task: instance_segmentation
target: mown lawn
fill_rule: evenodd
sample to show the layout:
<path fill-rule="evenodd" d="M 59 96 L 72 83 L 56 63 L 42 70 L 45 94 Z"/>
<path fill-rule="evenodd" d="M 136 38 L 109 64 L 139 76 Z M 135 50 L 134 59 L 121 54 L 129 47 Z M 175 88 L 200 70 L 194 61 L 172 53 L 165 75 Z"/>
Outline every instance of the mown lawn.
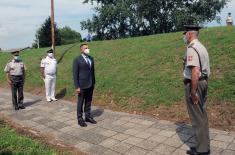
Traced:
<path fill-rule="evenodd" d="M 96 96 L 102 99 L 108 97 L 112 98 L 117 106 L 124 107 L 128 109 L 135 108 L 143 110 L 156 107 L 160 105 L 170 106 L 176 103 L 184 102 L 184 87 L 182 81 L 182 59 L 185 53 L 185 46 L 182 40 L 182 32 L 156 35 L 149 36 L 108 41 L 99 41 L 90 43 L 91 55 L 94 56 L 96 65 L 96 77 L 97 81 L 96 88 Z M 235 105 L 235 34 L 235 28 L 231 27 L 220 27 L 216 28 L 205 28 L 200 33 L 200 39 L 209 51 L 212 73 L 209 86 L 209 103 L 223 103 L 227 102 L 231 104 Z M 65 54 L 61 62 L 58 66 L 57 92 L 64 88 L 67 90 L 66 99 L 76 98 L 74 93 L 74 89 L 72 77 L 72 64 L 73 60 L 79 53 L 79 43 Z M 22 53 L 22 57 L 27 66 L 27 74 L 26 91 L 39 90 L 43 90 L 44 86 L 40 76 L 39 68 L 40 60 L 45 54 L 45 49 L 36 49 Z M 5 75 L 3 71 L 5 65 L 10 58 L 9 54 L 0 53 L 0 84 L 6 86 Z M 57 47 L 57 59 L 59 59 L 63 51 L 72 45 Z"/>
<path fill-rule="evenodd" d="M 1 119 L 0 121 L 0 155 L 67 155 L 65 154 L 69 155 L 69 153 L 55 150 L 50 148 L 44 144 L 36 140 L 34 140 L 28 137 L 17 134 L 15 130 L 6 125 Z"/>

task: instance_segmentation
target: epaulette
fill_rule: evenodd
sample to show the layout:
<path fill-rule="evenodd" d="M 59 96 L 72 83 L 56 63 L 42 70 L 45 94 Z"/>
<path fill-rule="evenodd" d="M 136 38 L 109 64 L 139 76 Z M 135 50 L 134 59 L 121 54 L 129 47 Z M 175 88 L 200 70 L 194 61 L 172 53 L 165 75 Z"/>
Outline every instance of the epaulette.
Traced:
<path fill-rule="evenodd" d="M 192 48 L 194 45 L 194 43 L 193 43 L 189 45 L 188 48 Z"/>

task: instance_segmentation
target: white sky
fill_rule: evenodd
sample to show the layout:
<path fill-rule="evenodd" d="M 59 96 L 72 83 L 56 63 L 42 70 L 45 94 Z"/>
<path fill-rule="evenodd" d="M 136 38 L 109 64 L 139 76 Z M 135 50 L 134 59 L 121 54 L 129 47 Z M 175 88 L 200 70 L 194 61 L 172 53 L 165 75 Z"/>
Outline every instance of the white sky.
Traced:
<path fill-rule="evenodd" d="M 50 0 L 0 0 L 0 48 L 5 49 L 18 48 L 22 47 L 31 46 L 35 37 L 35 32 L 50 14 Z M 87 34 L 87 31 L 80 31 L 80 22 L 92 17 L 92 15 L 94 12 L 91 5 L 88 4 L 84 5 L 82 0 L 54 0 L 55 4 L 55 19 L 58 26 L 62 27 L 66 25 L 77 31 L 81 33 L 84 38 Z M 220 16 L 224 19 L 226 18 L 228 12 L 232 12 L 233 17 L 235 20 L 235 0 L 232 0 L 226 8 L 222 12 Z M 215 22 L 214 22 L 208 24 L 208 26 L 221 26 Z M 225 25 L 225 21 L 223 20 L 221 25 Z"/>

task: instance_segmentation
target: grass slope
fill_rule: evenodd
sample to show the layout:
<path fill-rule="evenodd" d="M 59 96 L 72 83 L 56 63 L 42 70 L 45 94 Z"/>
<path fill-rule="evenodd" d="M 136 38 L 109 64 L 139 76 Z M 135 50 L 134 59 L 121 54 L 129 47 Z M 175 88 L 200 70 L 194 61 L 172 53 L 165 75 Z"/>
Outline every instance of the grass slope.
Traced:
<path fill-rule="evenodd" d="M 12 129 L 8 126 L 1 120 L 0 121 L 0 154 L 3 155 L 33 155 L 31 154 L 38 155 L 56 155 L 58 154 L 63 155 L 61 154 L 67 155 L 65 154 L 69 155 L 69 153 L 65 152 L 61 152 L 51 149 L 44 144 L 36 140 L 33 140 L 27 137 L 17 134 L 15 130 Z"/>
<path fill-rule="evenodd" d="M 100 98 L 111 97 L 119 107 L 146 109 L 147 108 L 153 108 L 159 105 L 165 105 L 170 106 L 175 103 L 184 102 L 184 87 L 182 81 L 182 59 L 185 53 L 185 46 L 182 40 L 182 32 L 174 33 L 164 34 L 110 41 L 99 41 L 90 43 L 91 55 L 94 56 L 96 65 L 96 76 L 97 82 L 96 89 L 96 93 Z M 209 87 L 209 103 L 215 103 L 228 102 L 234 105 L 235 101 L 235 28 L 231 27 L 219 27 L 213 28 L 203 29 L 200 34 L 200 40 L 207 48 L 209 52 L 212 72 Z M 72 63 L 74 58 L 79 55 L 79 44 L 77 44 L 65 54 L 63 59 L 58 66 L 57 91 L 66 88 L 67 92 L 65 98 L 75 98 L 72 76 Z M 36 49 L 22 53 L 22 57 L 27 66 L 27 79 L 26 84 L 27 90 L 39 89 L 43 90 L 43 82 L 40 77 L 39 66 L 40 60 L 45 54 L 45 49 Z M 9 60 L 9 54 L 0 53 L 0 84 L 6 86 L 5 77 L 3 70 L 5 65 Z M 72 45 L 65 46 L 57 47 L 57 59 L 59 59 L 63 51 Z"/>

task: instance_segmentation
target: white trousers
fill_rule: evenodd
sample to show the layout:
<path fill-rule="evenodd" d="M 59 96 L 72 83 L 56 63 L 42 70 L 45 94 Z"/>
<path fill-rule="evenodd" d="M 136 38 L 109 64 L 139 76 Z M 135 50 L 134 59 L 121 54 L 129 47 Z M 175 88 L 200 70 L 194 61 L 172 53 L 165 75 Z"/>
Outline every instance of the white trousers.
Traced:
<path fill-rule="evenodd" d="M 55 99 L 55 91 L 56 79 L 56 75 L 50 76 L 52 75 L 46 75 L 44 80 L 45 84 L 46 97 L 47 101 L 52 100 L 50 99 Z"/>

